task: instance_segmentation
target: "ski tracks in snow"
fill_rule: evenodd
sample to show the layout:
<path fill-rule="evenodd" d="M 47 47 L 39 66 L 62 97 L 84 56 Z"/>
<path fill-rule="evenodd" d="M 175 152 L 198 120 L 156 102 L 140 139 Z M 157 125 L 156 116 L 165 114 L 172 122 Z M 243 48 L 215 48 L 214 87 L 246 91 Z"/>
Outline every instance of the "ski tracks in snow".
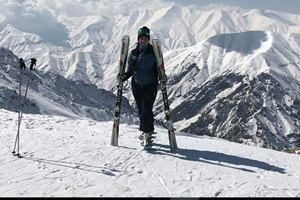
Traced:
<path fill-rule="evenodd" d="M 161 184 L 168 194 L 169 197 L 172 197 L 172 194 L 170 190 L 167 186 L 165 182 L 158 174 L 154 169 L 155 168 L 151 167 L 151 162 L 149 165 L 149 160 L 146 159 L 145 157 L 146 157 L 142 151 L 142 156 L 147 166 L 147 167 L 151 169 L 155 176 Z"/>

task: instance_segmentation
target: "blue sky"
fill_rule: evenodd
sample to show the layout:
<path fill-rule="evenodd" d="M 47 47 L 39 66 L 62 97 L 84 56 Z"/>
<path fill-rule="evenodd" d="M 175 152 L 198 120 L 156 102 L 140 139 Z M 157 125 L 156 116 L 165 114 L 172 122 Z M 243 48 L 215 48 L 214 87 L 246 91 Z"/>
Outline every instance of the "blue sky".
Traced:
<path fill-rule="evenodd" d="M 170 2 L 174 2 L 181 5 L 188 5 L 192 4 L 201 6 L 205 6 L 211 4 L 220 4 L 238 6 L 245 9 L 253 9 L 258 8 L 263 9 L 261 8 L 275 10 L 285 12 L 297 14 L 300 14 L 300 0 L 164 0 Z"/>

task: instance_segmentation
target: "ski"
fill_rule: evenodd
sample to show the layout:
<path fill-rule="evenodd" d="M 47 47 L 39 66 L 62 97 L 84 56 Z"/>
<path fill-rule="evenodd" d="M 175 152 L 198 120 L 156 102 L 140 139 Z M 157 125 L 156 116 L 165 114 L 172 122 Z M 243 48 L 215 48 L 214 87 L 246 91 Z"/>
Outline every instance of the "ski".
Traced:
<path fill-rule="evenodd" d="M 117 93 L 115 106 L 114 111 L 114 117 L 112 134 L 111 139 L 111 145 L 114 146 L 118 146 L 119 130 L 120 116 L 121 104 L 123 88 L 123 82 L 122 80 L 118 80 L 117 83 Z M 130 37 L 127 35 L 126 35 L 122 37 L 121 42 L 120 62 L 119 65 L 119 72 L 118 72 L 120 76 L 123 76 L 125 72 L 125 67 L 126 67 L 128 51 L 129 51 Z"/>
<path fill-rule="evenodd" d="M 175 131 L 173 125 L 172 118 L 169 106 L 167 91 L 166 87 L 166 83 L 161 81 L 160 83 L 161 87 L 161 91 L 163 99 L 164 107 L 164 111 L 166 119 L 166 125 L 168 129 L 169 142 L 171 151 L 177 151 L 178 148 L 176 140 Z M 161 44 L 159 40 L 157 39 L 153 39 L 152 42 L 153 47 L 157 61 L 159 75 L 160 79 L 165 76 L 165 69 L 164 65 L 163 56 L 161 48 Z"/>

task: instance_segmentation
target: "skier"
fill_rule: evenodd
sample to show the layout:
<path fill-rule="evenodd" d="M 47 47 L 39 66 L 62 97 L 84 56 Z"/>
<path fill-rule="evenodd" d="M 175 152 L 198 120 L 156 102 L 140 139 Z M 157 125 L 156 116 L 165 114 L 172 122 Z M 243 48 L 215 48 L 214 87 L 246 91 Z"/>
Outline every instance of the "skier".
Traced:
<path fill-rule="evenodd" d="M 125 81 L 131 77 L 132 77 L 131 85 L 132 89 L 132 92 L 138 108 L 138 112 L 140 120 L 140 128 L 139 128 L 142 133 L 139 139 L 142 140 L 142 145 L 144 145 L 144 148 L 151 148 L 154 137 L 154 126 L 153 105 L 155 101 L 157 95 L 158 81 L 158 74 L 157 63 L 153 48 L 153 47 L 150 43 L 150 30 L 145 26 L 138 30 L 138 41 L 136 46 L 129 55 L 128 59 L 128 63 L 126 71 L 122 77 L 118 74 L 117 78 Z M 160 81 L 167 82 L 167 77 L 165 76 Z"/>

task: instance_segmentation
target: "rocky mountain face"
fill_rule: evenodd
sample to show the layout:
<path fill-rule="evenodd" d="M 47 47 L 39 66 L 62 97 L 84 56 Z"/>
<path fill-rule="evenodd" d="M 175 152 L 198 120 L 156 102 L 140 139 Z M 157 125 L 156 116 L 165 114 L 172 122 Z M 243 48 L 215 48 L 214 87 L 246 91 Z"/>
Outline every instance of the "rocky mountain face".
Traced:
<path fill-rule="evenodd" d="M 199 135 L 207 135 L 241 143 L 280 150 L 300 145 L 299 108 L 300 92 L 299 88 L 300 56 L 288 45 L 280 34 L 269 33 L 268 32 L 247 32 L 240 34 L 225 34 L 212 37 L 202 43 L 182 60 L 181 64 L 173 66 L 174 71 L 181 70 L 181 73 L 174 75 L 170 78 L 169 87 L 171 106 L 173 110 L 173 121 L 178 130 Z M 189 82 L 189 88 L 178 87 L 178 85 L 184 85 L 183 82 Z M 227 46 L 223 44 L 234 39 L 235 43 Z M 157 103 L 157 111 L 161 109 Z M 183 65 L 188 67 L 180 69 Z"/>
<path fill-rule="evenodd" d="M 29 88 L 23 111 L 25 113 L 51 115 L 55 115 L 66 116 L 76 118 L 88 118 L 100 121 L 107 121 L 111 120 L 113 116 L 114 103 L 116 97 L 112 92 L 102 89 L 97 88 L 95 85 L 87 84 L 82 81 L 75 81 L 69 80 L 57 74 L 49 72 L 43 74 L 37 70 L 33 70 L 33 75 L 29 83 Z M 19 66 L 18 57 L 8 50 L 4 48 L 0 48 L 0 76 L 1 80 L 0 89 L 0 93 L 1 109 L 4 109 L 16 112 L 19 112 L 19 95 L 20 73 L 22 73 L 21 80 L 21 93 L 22 97 L 21 104 L 24 100 L 24 98 L 29 76 L 29 63 L 27 63 L 27 68 L 24 70 L 19 70 Z M 122 118 L 130 123 L 134 117 L 132 109 L 127 99 L 123 98 L 122 104 L 124 112 Z"/>
<path fill-rule="evenodd" d="M 182 123 L 186 119 L 194 119 L 185 126 L 181 128 L 182 131 L 192 133 L 199 135 L 206 135 L 223 138 L 230 141 L 281 150 L 291 145 L 300 146 L 299 122 L 300 116 L 299 108 L 300 104 L 299 92 L 290 87 L 284 88 L 273 76 L 268 73 L 263 73 L 259 75 L 251 80 L 246 76 L 231 73 L 223 76 L 220 76 L 206 83 L 199 89 L 195 89 L 189 92 L 188 97 L 178 106 L 173 111 L 173 119 L 175 123 Z M 286 83 L 288 86 L 291 81 L 295 81 L 287 78 Z"/>

